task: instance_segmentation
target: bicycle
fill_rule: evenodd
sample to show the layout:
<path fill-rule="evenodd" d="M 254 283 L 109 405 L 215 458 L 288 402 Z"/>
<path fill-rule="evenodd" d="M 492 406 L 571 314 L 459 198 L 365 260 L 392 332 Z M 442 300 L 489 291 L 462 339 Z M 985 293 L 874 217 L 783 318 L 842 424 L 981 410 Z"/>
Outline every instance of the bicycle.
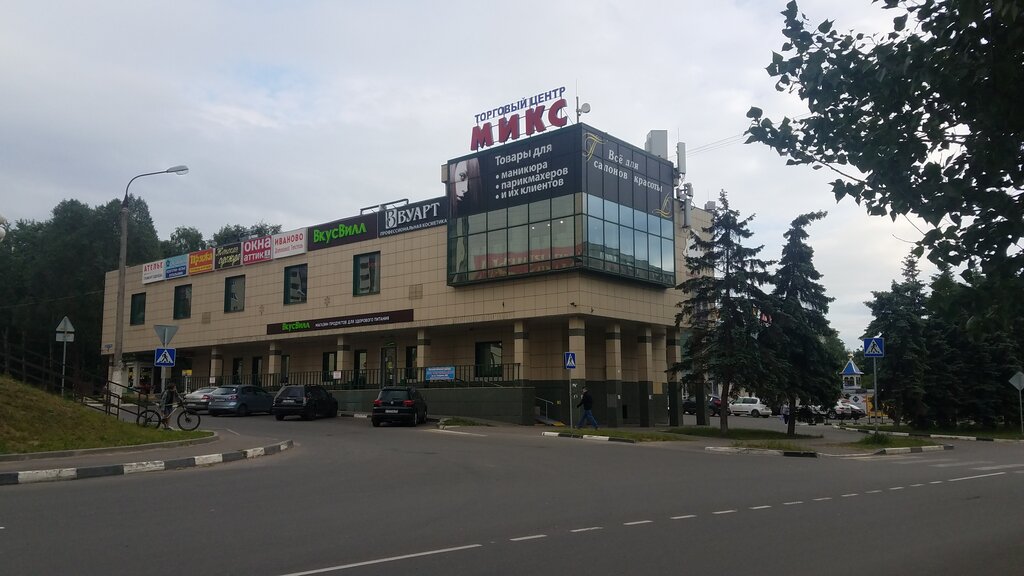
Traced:
<path fill-rule="evenodd" d="M 185 406 L 182 398 L 179 394 L 175 394 L 175 404 L 166 419 L 167 423 L 175 411 L 179 411 L 177 418 L 177 423 L 180 429 L 190 431 L 198 428 L 201 420 L 199 414 L 191 410 Z M 158 410 L 151 407 L 144 410 L 137 415 L 136 424 L 143 427 L 149 427 L 158 428 L 166 422 L 163 414 Z"/>

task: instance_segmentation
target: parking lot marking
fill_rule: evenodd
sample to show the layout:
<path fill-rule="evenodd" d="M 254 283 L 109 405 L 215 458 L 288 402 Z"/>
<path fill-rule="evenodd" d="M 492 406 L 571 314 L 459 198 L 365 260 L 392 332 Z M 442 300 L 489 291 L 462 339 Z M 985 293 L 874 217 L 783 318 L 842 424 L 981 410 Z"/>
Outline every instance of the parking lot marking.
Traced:
<path fill-rule="evenodd" d="M 440 549 L 423 552 L 383 558 L 361 562 L 318 569 L 307 571 L 284 574 L 280 576 L 306 576 L 331 572 L 372 565 L 398 561 L 431 555 L 460 551 L 481 547 L 481 543 L 463 546 Z"/>
<path fill-rule="evenodd" d="M 624 526 L 632 526 L 651 523 L 654 521 L 648 520 L 641 520 L 643 521 L 639 521 L 627 522 L 623 523 Z"/>
<path fill-rule="evenodd" d="M 571 533 L 576 533 L 590 531 L 601 530 L 604 528 L 599 526 L 595 526 L 593 527 L 589 527 L 570 530 Z"/>
<path fill-rule="evenodd" d="M 714 513 L 711 514 L 718 515 L 734 513 L 736 512 L 735 508 L 730 510 L 725 510 L 712 512 Z"/>
<path fill-rule="evenodd" d="M 674 520 L 685 519 L 695 518 L 697 516 L 693 514 L 688 514 L 690 515 L 684 515 L 671 517 L 670 519 Z"/>

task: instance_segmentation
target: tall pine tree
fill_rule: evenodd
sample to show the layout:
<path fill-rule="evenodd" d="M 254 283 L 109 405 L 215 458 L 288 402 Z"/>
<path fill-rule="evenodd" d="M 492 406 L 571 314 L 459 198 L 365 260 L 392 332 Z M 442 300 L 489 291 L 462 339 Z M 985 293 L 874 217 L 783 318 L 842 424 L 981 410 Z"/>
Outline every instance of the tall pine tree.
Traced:
<path fill-rule="evenodd" d="M 756 389 L 764 376 L 759 349 L 758 337 L 762 327 L 760 319 L 769 297 L 760 289 L 769 279 L 767 268 L 771 263 L 756 258 L 764 246 L 750 247 L 742 243 L 753 235 L 747 226 L 754 216 L 740 219 L 738 211 L 730 209 L 724 189 L 719 198 L 721 206 L 714 212 L 710 227 L 703 229 L 704 235 L 693 233 L 695 253 L 686 256 L 686 265 L 691 278 L 678 286 L 687 296 L 677 317 L 677 325 L 689 325 L 691 333 L 684 347 L 685 363 L 690 371 L 682 376 L 685 383 L 703 386 L 706 379 L 719 385 L 723 402 L 727 401 L 734 390 L 741 388 Z M 721 433 L 728 433 L 728 411 L 723 409 L 720 418 Z"/>

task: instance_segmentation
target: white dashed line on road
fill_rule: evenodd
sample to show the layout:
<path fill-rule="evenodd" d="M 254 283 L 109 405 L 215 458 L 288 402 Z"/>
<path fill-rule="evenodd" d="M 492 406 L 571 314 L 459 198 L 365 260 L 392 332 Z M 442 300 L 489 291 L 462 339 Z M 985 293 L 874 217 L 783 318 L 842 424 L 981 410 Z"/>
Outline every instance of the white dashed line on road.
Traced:
<path fill-rule="evenodd" d="M 883 491 L 876 489 L 874 490 L 870 490 L 865 492 L 865 494 L 873 494 L 880 493 Z"/>
<path fill-rule="evenodd" d="M 695 516 L 697 515 L 691 514 L 688 515 L 674 516 L 669 519 L 673 520 L 688 519 L 697 517 Z"/>
<path fill-rule="evenodd" d="M 846 498 L 858 496 L 860 494 L 856 493 L 847 493 L 849 494 L 845 494 L 841 495 L 842 498 Z"/>
<path fill-rule="evenodd" d="M 974 468 L 974 470 L 983 471 L 999 470 L 1004 469 L 1017 468 L 1024 467 L 1024 464 L 1009 464 L 1007 465 L 1002 465 L 983 467 Z"/>
<path fill-rule="evenodd" d="M 597 526 L 592 527 L 581 528 L 570 530 L 571 533 L 577 533 L 591 531 L 601 530 L 604 528 Z"/>
<path fill-rule="evenodd" d="M 948 482 L 955 482 L 967 480 L 977 479 L 996 476 L 1003 475 L 1006 473 L 1004 472 L 998 472 L 996 473 L 988 474 L 957 478 L 953 479 L 949 479 Z"/>
<path fill-rule="evenodd" d="M 789 501 L 791 502 L 786 502 L 782 504 L 786 506 L 801 504 L 804 502 L 802 501 Z"/>
<path fill-rule="evenodd" d="M 712 512 L 712 514 L 717 515 L 718 515 L 734 513 L 736 512 L 735 508 L 730 510 L 725 510 Z"/>
<path fill-rule="evenodd" d="M 889 490 L 892 491 L 903 490 L 904 488 L 903 486 L 899 486 L 897 487 L 890 487 Z"/>
<path fill-rule="evenodd" d="M 442 549 L 391 557 L 383 558 L 361 562 L 318 569 L 281 575 L 282 576 L 308 576 L 314 574 L 319 574 L 384 563 L 398 561 L 431 555 L 440 554 L 477 548 L 484 546 L 481 544 L 473 544 L 471 545 Z"/>
<path fill-rule="evenodd" d="M 548 536 L 545 534 L 535 534 L 537 535 L 523 536 L 524 537 L 511 538 L 510 541 L 515 542 L 531 540 L 536 539 L 545 538 Z"/>
<path fill-rule="evenodd" d="M 651 523 L 653 522 L 650 520 L 643 520 L 639 521 L 627 522 L 623 523 L 624 526 L 633 526 Z"/>
<path fill-rule="evenodd" d="M 773 506 L 767 505 L 762 505 L 758 506 L 750 507 L 750 510 L 757 510 L 768 509 L 772 507 Z"/>
<path fill-rule="evenodd" d="M 969 461 L 967 462 L 958 462 L 939 464 L 933 464 L 929 466 L 939 468 L 956 467 L 969 466 L 974 465 L 987 464 L 991 464 L 993 461 Z"/>
<path fill-rule="evenodd" d="M 824 501 L 832 500 L 832 498 L 830 497 L 822 497 L 818 498 L 814 498 L 813 501 L 817 502 Z"/>

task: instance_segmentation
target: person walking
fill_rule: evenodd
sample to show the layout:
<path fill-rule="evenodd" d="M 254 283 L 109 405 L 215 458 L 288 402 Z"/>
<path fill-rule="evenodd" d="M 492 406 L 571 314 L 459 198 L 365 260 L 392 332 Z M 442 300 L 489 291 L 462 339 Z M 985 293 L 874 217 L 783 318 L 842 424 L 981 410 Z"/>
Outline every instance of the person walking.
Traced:
<path fill-rule="evenodd" d="M 592 412 L 593 404 L 593 400 L 592 396 L 587 388 L 584 388 L 581 400 L 577 407 L 582 407 L 583 411 L 580 418 L 577 428 L 582 428 L 585 422 L 589 421 L 595 430 L 599 428 L 598 424 Z"/>
<path fill-rule="evenodd" d="M 174 382 L 170 382 L 165 386 L 161 396 L 160 401 L 163 417 L 162 423 L 165 430 L 170 430 L 169 422 L 170 416 L 173 411 L 177 397 L 176 386 Z"/>

